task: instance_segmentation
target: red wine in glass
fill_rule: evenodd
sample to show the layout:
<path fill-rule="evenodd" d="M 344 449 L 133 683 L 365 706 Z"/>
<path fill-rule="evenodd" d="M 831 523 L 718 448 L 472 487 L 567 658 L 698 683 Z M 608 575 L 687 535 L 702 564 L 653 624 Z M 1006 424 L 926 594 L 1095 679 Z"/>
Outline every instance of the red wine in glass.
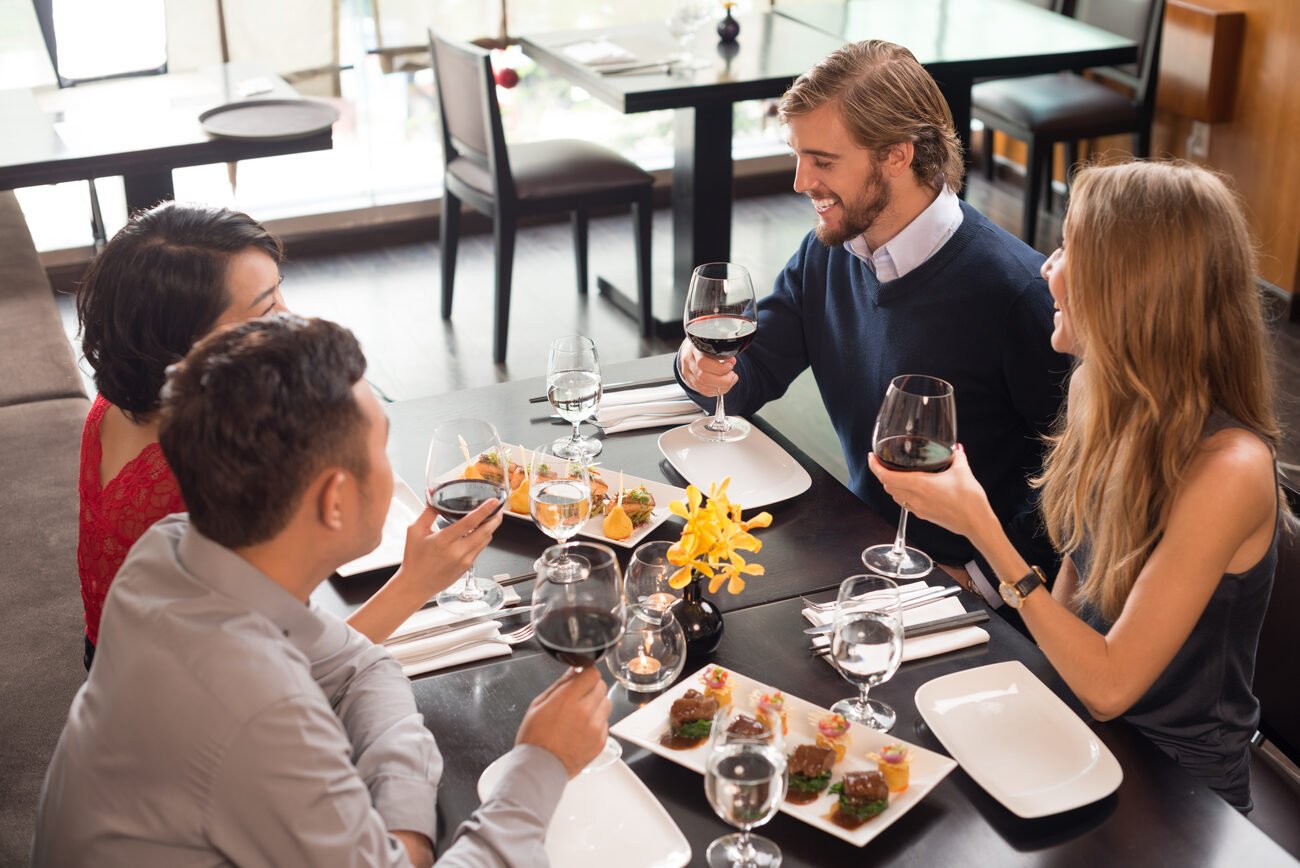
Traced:
<path fill-rule="evenodd" d="M 429 490 L 427 500 L 428 504 L 441 515 L 453 520 L 469 514 L 488 500 L 494 498 L 504 501 L 506 494 L 505 490 L 498 484 L 484 480 L 475 480 L 457 479 L 442 483 Z"/>
<path fill-rule="evenodd" d="M 920 436 L 901 435 L 884 438 L 875 444 L 874 449 L 877 459 L 889 469 L 904 472 L 916 471 L 934 473 L 944 471 L 952 464 L 953 450 L 951 446 L 941 442 Z"/>
<path fill-rule="evenodd" d="M 567 665 L 582 668 L 593 665 L 622 638 L 624 627 L 622 621 L 607 609 L 585 606 L 550 609 L 536 623 L 536 636 L 543 649 L 554 658 Z"/>
<path fill-rule="evenodd" d="M 686 324 L 685 330 L 693 345 L 702 353 L 718 360 L 734 357 L 747 348 L 756 333 L 757 325 L 753 319 L 734 315 L 721 314 L 697 317 Z"/>

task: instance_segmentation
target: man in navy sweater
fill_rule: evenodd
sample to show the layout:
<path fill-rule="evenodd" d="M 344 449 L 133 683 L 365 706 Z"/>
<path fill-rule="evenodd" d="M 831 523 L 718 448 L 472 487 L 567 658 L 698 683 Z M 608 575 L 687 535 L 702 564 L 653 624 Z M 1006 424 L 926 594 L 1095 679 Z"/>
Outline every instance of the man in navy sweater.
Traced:
<path fill-rule="evenodd" d="M 711 410 L 716 395 L 725 394 L 728 413 L 749 416 L 780 395 L 810 365 L 847 460 L 851 489 L 882 516 L 897 518 L 898 508 L 867 467 L 875 419 L 891 379 L 902 374 L 928 374 L 949 381 L 955 388 L 959 438 L 993 507 L 1020 548 L 1053 576 L 1058 559 L 1044 534 L 1028 479 L 1042 469 L 1043 441 L 1061 405 L 1069 362 L 1050 348 L 1053 304 L 1039 270 L 1045 258 L 957 198 L 963 175 L 962 155 L 948 109 L 934 81 L 906 48 L 875 40 L 844 46 L 799 78 L 784 96 L 780 109 L 798 160 L 794 189 L 810 197 L 818 222 L 777 279 L 773 293 L 758 302 L 758 335 L 744 354 L 728 361 L 713 361 L 684 341 L 677 358 L 678 377 L 701 405 Z M 924 521 L 912 520 L 907 536 L 965 585 L 1000 607 L 992 571 L 980 569 L 970 542 Z"/>

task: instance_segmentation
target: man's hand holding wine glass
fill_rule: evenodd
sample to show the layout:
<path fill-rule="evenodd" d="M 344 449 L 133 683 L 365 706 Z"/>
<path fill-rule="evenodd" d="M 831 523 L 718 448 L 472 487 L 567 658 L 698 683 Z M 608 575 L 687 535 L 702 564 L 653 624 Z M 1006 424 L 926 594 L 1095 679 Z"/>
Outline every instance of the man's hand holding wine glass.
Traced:
<path fill-rule="evenodd" d="M 735 386 L 740 376 L 735 372 L 736 358 L 718 359 L 706 355 L 699 351 L 688 337 L 684 340 L 678 356 L 679 371 L 686 385 L 692 389 L 705 395 L 725 394 Z"/>
<path fill-rule="evenodd" d="M 576 776 L 602 752 L 608 736 L 608 719 L 612 705 L 597 669 L 592 666 L 581 670 L 570 669 L 531 702 L 517 733 L 516 744 L 534 744 L 551 752 L 563 763 L 570 778 Z"/>

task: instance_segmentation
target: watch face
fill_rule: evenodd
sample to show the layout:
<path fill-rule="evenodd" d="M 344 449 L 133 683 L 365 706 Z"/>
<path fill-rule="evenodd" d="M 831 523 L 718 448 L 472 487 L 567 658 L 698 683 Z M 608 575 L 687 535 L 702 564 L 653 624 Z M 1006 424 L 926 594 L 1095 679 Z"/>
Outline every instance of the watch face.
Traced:
<path fill-rule="evenodd" d="M 999 587 L 1000 595 L 1006 604 L 1017 610 L 1022 607 L 1023 599 L 1012 586 L 1000 582 Z"/>

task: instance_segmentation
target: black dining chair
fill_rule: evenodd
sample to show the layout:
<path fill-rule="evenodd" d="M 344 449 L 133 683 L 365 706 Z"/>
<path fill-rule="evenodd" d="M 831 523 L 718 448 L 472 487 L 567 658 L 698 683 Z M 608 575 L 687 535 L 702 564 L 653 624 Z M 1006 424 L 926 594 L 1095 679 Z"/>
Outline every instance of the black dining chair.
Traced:
<path fill-rule="evenodd" d="M 1300 859 L 1300 780 L 1260 746 L 1265 739 L 1293 764 L 1300 764 L 1300 693 L 1295 686 L 1300 667 L 1300 643 L 1296 637 L 1296 624 L 1300 616 L 1300 521 L 1287 515 L 1279 540 L 1279 554 L 1272 592 L 1258 646 L 1253 690 L 1261 705 L 1261 722 L 1251 750 L 1251 785 L 1254 810 L 1248 815 L 1250 820 L 1293 856 Z M 1287 486 L 1286 491 L 1293 510 L 1300 511 L 1300 494 Z"/>
<path fill-rule="evenodd" d="M 495 303 L 494 360 L 499 364 L 505 361 L 514 245 L 518 219 L 533 215 L 571 212 L 579 294 L 587 294 L 587 258 L 589 214 L 594 209 L 631 204 L 634 216 L 639 325 L 644 338 L 651 335 L 650 257 L 653 177 L 630 161 L 602 146 L 570 138 L 506 146 L 489 53 L 476 47 L 452 41 L 429 32 L 441 121 L 445 175 L 445 189 L 441 219 L 442 281 L 441 312 L 444 320 L 451 318 L 461 202 L 493 219 L 495 246 Z"/>
<path fill-rule="evenodd" d="M 1155 102 L 1164 0 L 1073 0 L 1072 11 L 1075 19 L 1130 38 L 1139 44 L 1137 64 L 1091 69 L 1094 76 L 1133 91 L 1131 96 L 1074 72 L 1057 73 L 977 83 L 972 89 L 972 116 L 990 130 L 997 130 L 1027 143 L 1027 150 L 1021 238 L 1032 247 L 1035 242 L 1039 204 L 1043 188 L 1050 184 L 1053 150 L 1056 143 L 1066 143 L 1067 177 L 1074 164 L 1078 141 L 1116 134 L 1134 135 L 1136 157 L 1148 157 Z M 992 174 L 991 147 L 986 152 L 986 169 Z"/>

